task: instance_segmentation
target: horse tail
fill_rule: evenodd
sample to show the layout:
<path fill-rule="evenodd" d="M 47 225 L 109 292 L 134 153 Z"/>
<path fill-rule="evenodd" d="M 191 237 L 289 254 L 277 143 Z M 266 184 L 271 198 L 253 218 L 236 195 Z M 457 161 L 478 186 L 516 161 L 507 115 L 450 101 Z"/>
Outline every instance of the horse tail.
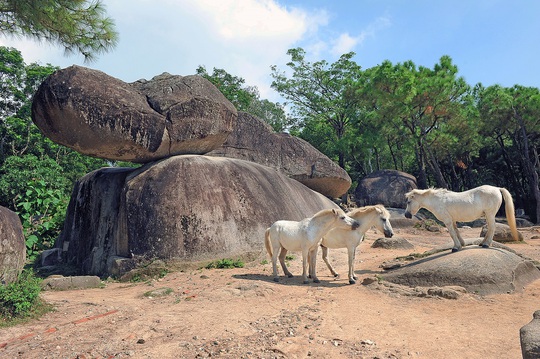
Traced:
<path fill-rule="evenodd" d="M 505 210 L 508 224 L 511 230 L 512 236 L 515 241 L 519 241 L 519 239 L 516 222 L 514 205 L 512 197 L 510 193 L 507 189 L 503 188 L 499 188 L 505 202 Z"/>
<path fill-rule="evenodd" d="M 272 252 L 272 248 L 270 240 L 270 228 L 267 228 L 265 232 L 265 246 L 267 251 L 270 256 L 271 258 L 273 254 Z"/>

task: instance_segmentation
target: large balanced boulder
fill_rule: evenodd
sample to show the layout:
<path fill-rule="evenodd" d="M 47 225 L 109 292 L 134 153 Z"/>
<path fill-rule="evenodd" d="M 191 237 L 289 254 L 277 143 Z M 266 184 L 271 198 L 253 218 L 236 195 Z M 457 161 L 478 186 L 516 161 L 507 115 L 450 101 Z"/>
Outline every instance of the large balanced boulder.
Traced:
<path fill-rule="evenodd" d="M 285 133 L 275 133 L 270 125 L 254 116 L 240 111 L 233 131 L 222 146 L 207 154 L 213 156 L 222 156 L 241 159 L 258 163 L 273 168 L 302 183 L 308 187 L 330 198 L 337 198 L 346 193 L 351 184 L 351 179 L 345 170 L 304 140 Z"/>
<path fill-rule="evenodd" d="M 54 72 L 41 84 L 34 97 L 32 108 L 32 118 L 43 134 L 52 140 L 86 155 L 113 160 L 119 160 L 143 163 L 179 154 L 203 154 L 220 146 L 231 132 L 237 117 L 236 109 L 213 84 L 199 76 L 175 76 L 165 73 L 148 81 L 142 80 L 129 84 L 99 71 L 77 66 L 73 66 Z"/>
<path fill-rule="evenodd" d="M 482 248 L 478 246 L 471 246 L 454 253 L 445 252 L 430 256 L 394 270 L 384 273 L 383 280 L 411 287 L 454 286 L 460 286 L 466 288 L 469 292 L 484 295 L 521 291 L 525 285 L 540 278 L 540 271 L 532 261 L 523 258 L 512 252 L 499 248 Z"/>
<path fill-rule="evenodd" d="M 414 176 L 397 170 L 379 170 L 359 180 L 358 184 L 355 190 L 355 198 L 357 206 L 363 206 L 381 204 L 387 207 L 398 208 L 406 208 L 406 202 L 405 193 L 417 188 L 416 180 Z"/>
<path fill-rule="evenodd" d="M 26 256 L 26 245 L 21 222 L 17 214 L 9 209 L 0 206 L 0 286 L 14 282 L 22 271 L 25 264 Z"/>
<path fill-rule="evenodd" d="M 175 156 L 137 169 L 103 169 L 88 174 L 76 184 L 69 206 L 65 226 L 57 245 L 64 250 L 64 258 L 79 268 L 82 274 L 104 275 L 113 273 L 120 258 L 130 259 L 145 258 L 185 263 L 218 259 L 256 252 L 260 254 L 264 247 L 264 231 L 275 221 L 281 219 L 298 220 L 311 216 L 321 209 L 337 207 L 332 201 L 269 167 L 246 161 L 235 159 L 194 155 Z"/>

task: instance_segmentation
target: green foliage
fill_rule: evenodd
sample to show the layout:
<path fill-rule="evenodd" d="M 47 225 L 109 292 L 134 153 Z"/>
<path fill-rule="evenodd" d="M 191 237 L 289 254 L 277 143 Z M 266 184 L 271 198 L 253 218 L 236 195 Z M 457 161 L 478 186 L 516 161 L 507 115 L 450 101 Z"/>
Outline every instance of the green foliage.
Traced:
<path fill-rule="evenodd" d="M 9 156 L 0 167 L 0 204 L 16 211 L 18 210 L 17 204 L 25 194 L 28 184 L 39 180 L 47 183 L 48 188 L 52 190 L 60 190 L 64 195 L 69 196 L 72 186 L 72 181 L 64 176 L 64 170 L 55 160 L 49 157 L 39 158 L 33 155 L 26 155 L 22 156 Z"/>
<path fill-rule="evenodd" d="M 209 74 L 204 66 L 199 66 L 196 71 L 198 75 L 204 77 L 217 87 L 220 91 L 235 107 L 239 111 L 245 112 L 257 117 L 272 126 L 275 132 L 279 132 L 283 131 L 291 125 L 291 120 L 287 117 L 283 106 L 265 99 L 261 100 L 257 87 L 253 86 L 245 86 L 245 79 L 232 75 L 222 69 L 214 68 L 212 74 Z"/>
<path fill-rule="evenodd" d="M 217 260 L 212 262 L 205 266 L 206 269 L 216 269 L 214 268 L 221 269 L 241 268 L 245 267 L 243 261 L 239 260 L 227 259 L 220 259 L 222 260 Z"/>
<path fill-rule="evenodd" d="M 18 199 L 17 203 L 18 213 L 21 219 L 26 239 L 27 257 L 32 258 L 36 256 L 42 250 L 51 248 L 61 231 L 65 217 L 68 200 L 60 189 L 51 189 L 44 180 L 30 180 L 26 186 L 26 190 Z"/>
<path fill-rule="evenodd" d="M 272 88 L 291 102 L 293 115 L 296 119 L 299 132 L 303 134 L 302 129 L 309 126 L 321 129 L 328 133 L 329 129 L 334 134 L 327 140 L 329 144 L 320 150 L 331 158 L 337 158 L 339 165 L 345 169 L 345 153 L 351 138 L 347 136 L 354 121 L 359 119 L 364 109 L 359 103 L 353 91 L 355 85 L 361 81 L 363 74 L 359 65 L 350 59 L 354 56 L 352 52 L 342 55 L 336 63 L 328 64 L 325 60 L 312 63 L 305 60 L 305 52 L 302 48 L 289 49 L 287 54 L 291 56 L 291 61 L 287 64 L 292 71 L 292 76 L 288 77 L 284 72 L 280 72 L 276 66 L 272 66 Z"/>
<path fill-rule="evenodd" d="M 35 277 L 33 271 L 30 270 L 26 270 L 22 272 L 17 281 L 9 284 L 0 286 L 0 316 L 4 321 L 7 320 L 19 317 L 25 317 L 30 315 L 37 305 L 41 289 L 40 284 L 42 279 Z"/>
<path fill-rule="evenodd" d="M 7 35 L 24 36 L 59 44 L 64 47 L 66 53 L 81 53 L 89 61 L 95 59 L 96 55 L 114 48 L 118 39 L 118 34 L 115 30 L 113 20 L 105 16 L 105 8 L 100 0 L 4 0 L 0 4 L 0 32 Z"/>

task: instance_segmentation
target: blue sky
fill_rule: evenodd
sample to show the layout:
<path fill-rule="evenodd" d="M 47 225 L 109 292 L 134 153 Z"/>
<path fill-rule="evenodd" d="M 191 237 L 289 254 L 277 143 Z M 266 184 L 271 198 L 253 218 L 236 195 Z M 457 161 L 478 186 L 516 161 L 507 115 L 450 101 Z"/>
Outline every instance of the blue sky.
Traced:
<path fill-rule="evenodd" d="M 66 67 L 75 64 L 96 69 L 127 82 L 144 78 L 149 79 L 164 72 L 179 75 L 193 75 L 198 65 L 204 65 L 210 73 L 215 66 L 245 79 L 247 85 L 258 86 L 262 98 L 279 101 L 279 96 L 271 89 L 270 65 L 277 65 L 280 70 L 287 70 L 286 63 L 291 59 L 285 54 L 289 48 L 303 47 L 310 61 L 326 60 L 330 63 L 334 62 L 344 53 L 352 51 L 356 53 L 354 60 L 364 68 L 375 66 L 385 60 L 395 63 L 411 60 L 419 66 L 433 67 L 443 55 L 449 55 L 459 69 L 459 74 L 471 85 L 481 82 L 486 86 L 497 84 L 508 87 L 517 84 L 527 86 L 540 87 L 540 1 L 534 0 L 338 0 L 132 0 L 104 0 L 108 15 L 114 19 L 121 41 L 113 51 L 100 55 L 97 61 L 85 64 L 81 55 L 65 56 L 61 47 L 23 39 L 0 38 L 0 45 L 15 47 L 21 51 L 26 63 L 36 62 Z"/>

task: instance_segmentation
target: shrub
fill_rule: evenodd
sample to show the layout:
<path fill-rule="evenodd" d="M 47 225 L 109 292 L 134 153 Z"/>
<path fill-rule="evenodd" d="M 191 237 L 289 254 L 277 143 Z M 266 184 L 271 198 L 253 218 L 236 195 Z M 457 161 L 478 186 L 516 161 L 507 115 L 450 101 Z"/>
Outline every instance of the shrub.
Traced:
<path fill-rule="evenodd" d="M 216 268 L 223 269 L 238 268 L 242 268 L 244 267 L 244 263 L 240 260 L 226 259 L 222 259 L 210 263 L 204 268 L 209 269 Z"/>
<path fill-rule="evenodd" d="M 24 270 L 19 277 L 17 281 L 6 285 L 0 286 L 0 316 L 4 319 L 10 319 L 29 316 L 32 312 L 38 302 L 41 289 L 41 279 L 36 277 L 35 276 L 32 270 Z"/>

